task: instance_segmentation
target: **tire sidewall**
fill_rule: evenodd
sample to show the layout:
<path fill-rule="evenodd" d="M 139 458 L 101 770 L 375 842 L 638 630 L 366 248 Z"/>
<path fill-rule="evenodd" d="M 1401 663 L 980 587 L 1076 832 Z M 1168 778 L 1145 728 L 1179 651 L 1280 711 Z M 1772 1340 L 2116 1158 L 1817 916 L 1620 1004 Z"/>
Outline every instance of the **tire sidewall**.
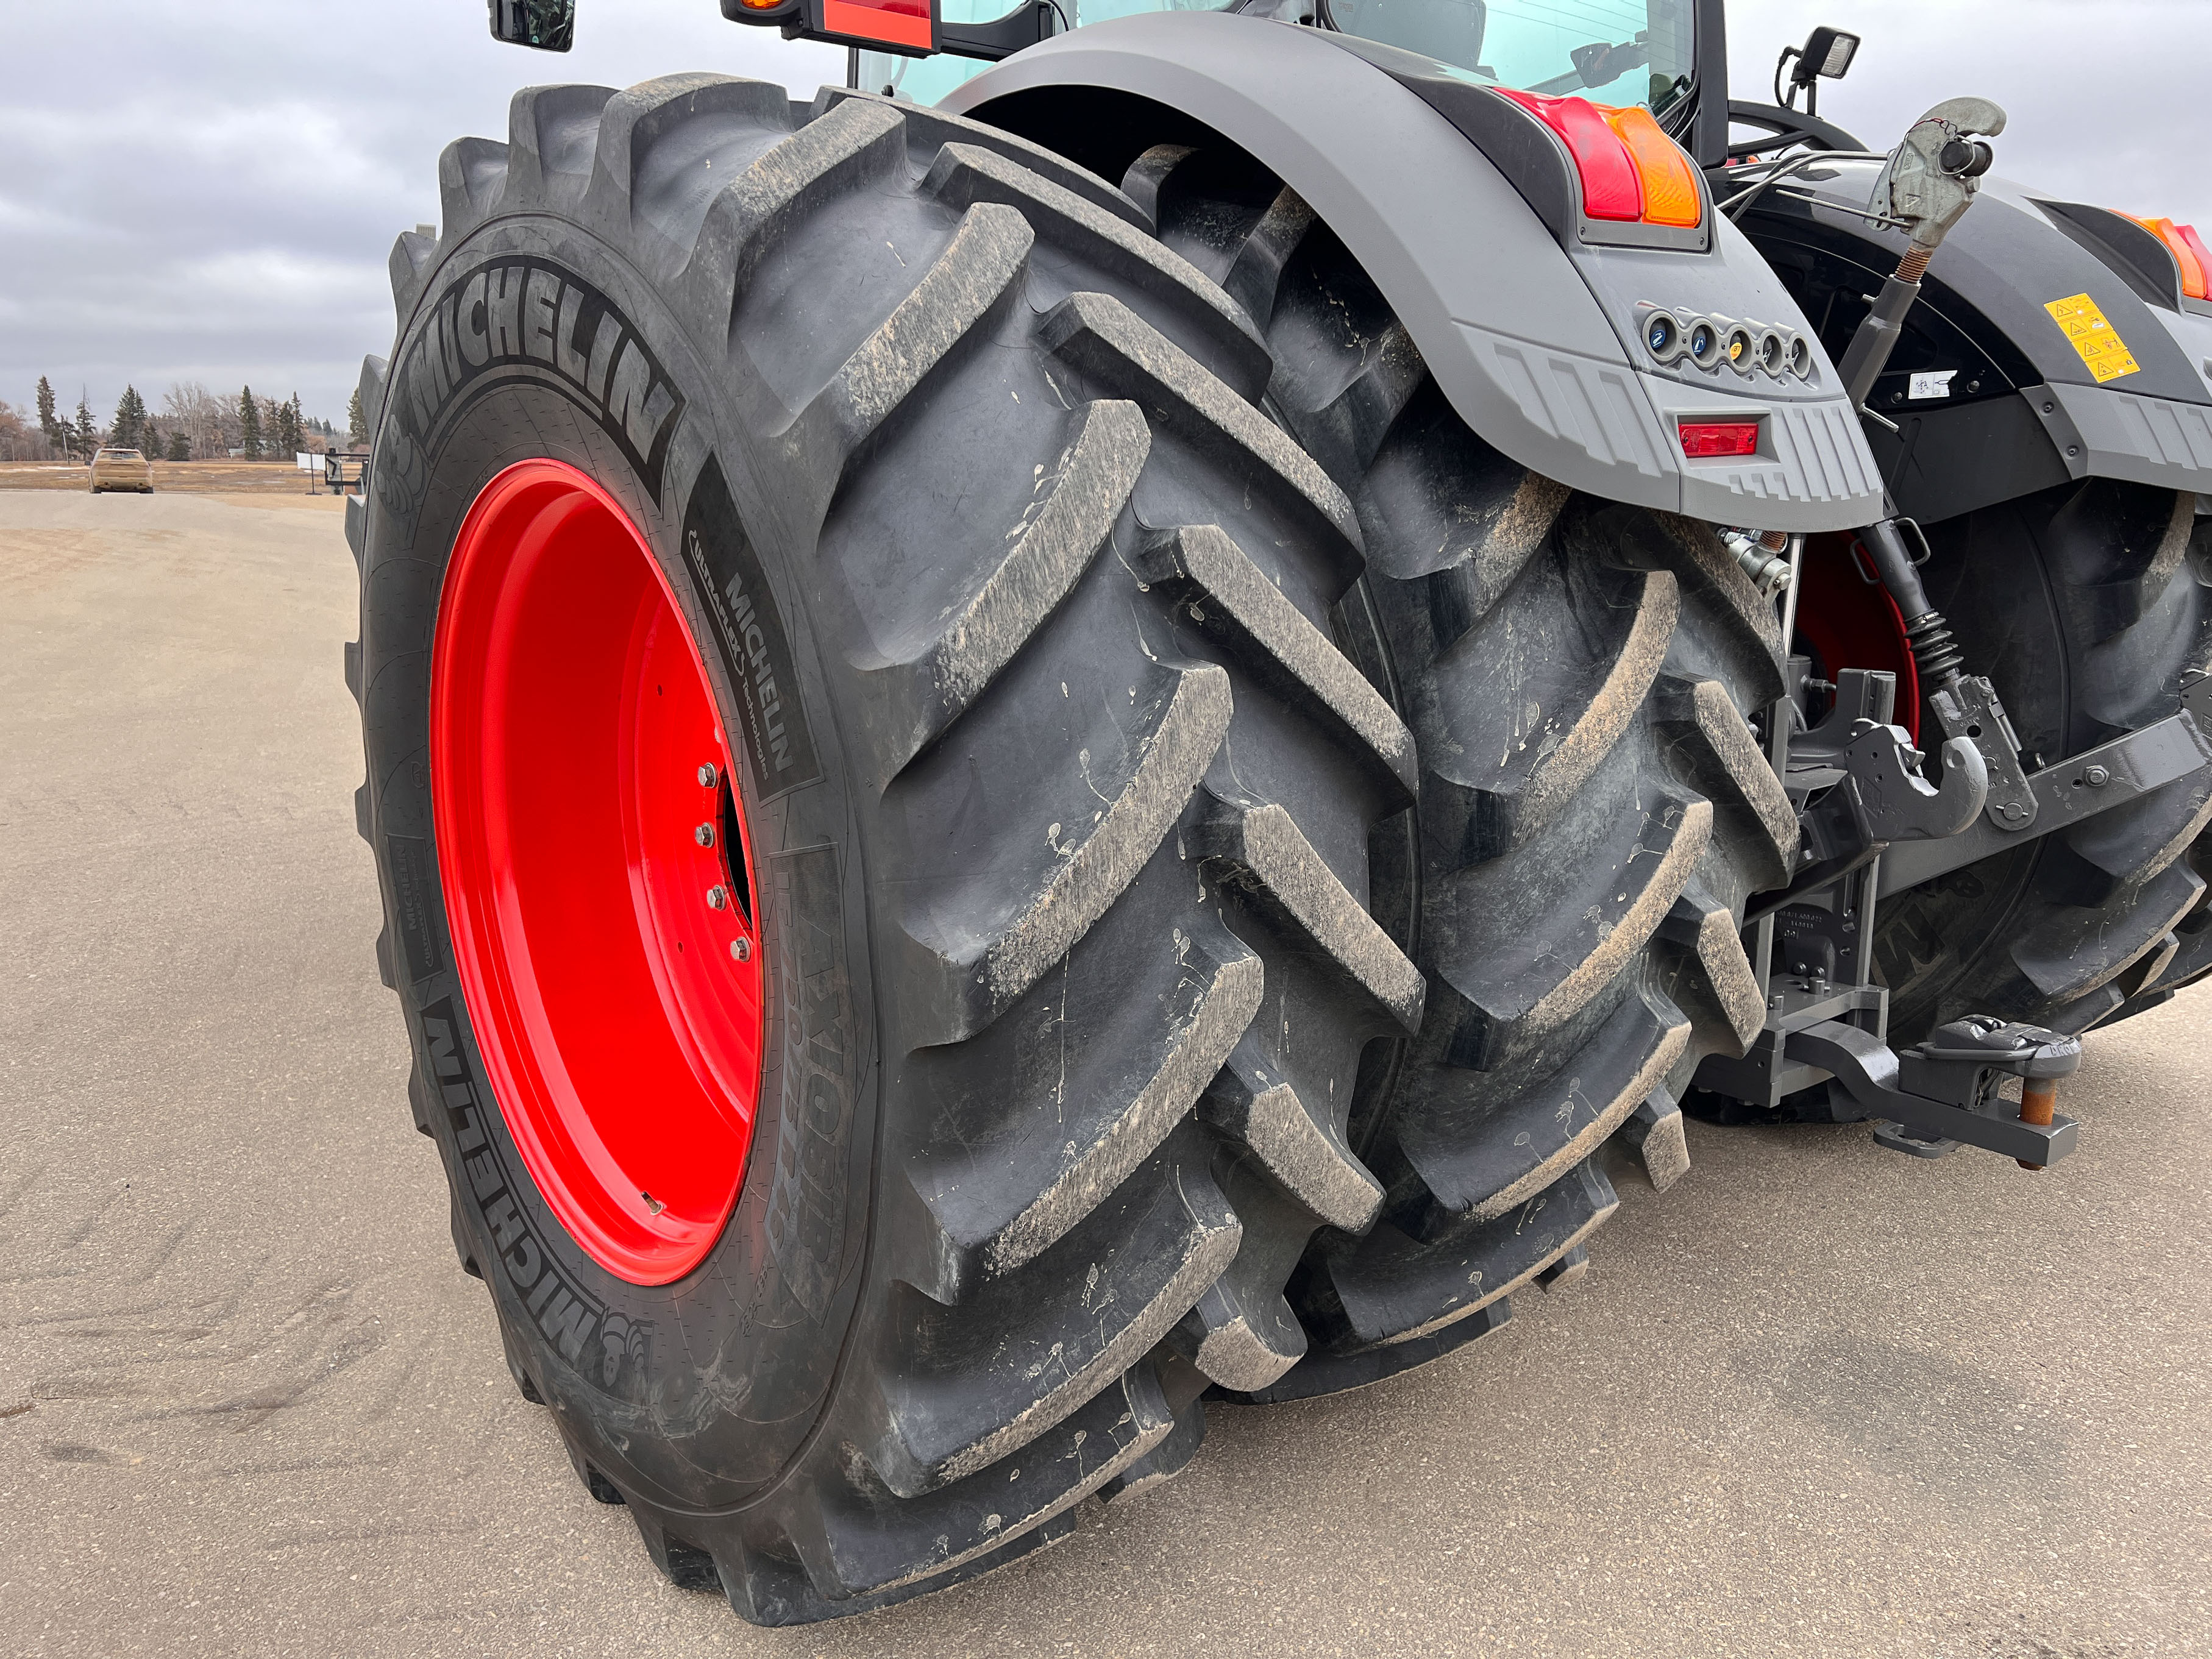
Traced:
<path fill-rule="evenodd" d="M 562 220 L 537 216 L 495 221 L 443 254 L 395 349 L 378 431 L 362 563 L 362 708 L 374 851 L 386 905 L 392 963 L 414 1048 L 416 1109 L 436 1139 L 455 1200 L 457 1233 L 491 1289 L 503 1328 L 540 1393 L 629 1486 L 683 1505 L 725 1506 L 757 1493 L 790 1462 L 826 1401 L 862 1280 L 875 1137 L 873 1007 L 863 878 L 847 777 L 791 535 L 779 527 L 759 481 L 775 459 L 746 453 L 734 376 L 702 355 L 648 281 L 601 240 Z M 740 781 L 757 881 L 764 988 L 763 1073 L 748 1170 L 724 1234 L 696 1270 L 665 1286 L 633 1285 L 600 1267 L 563 1229 L 532 1181 L 491 1091 L 458 976 L 438 870 L 429 779 L 429 678 L 439 596 L 459 523 L 483 487 L 508 465 L 540 457 L 568 463 L 607 489 L 649 544 L 702 651 Z M 639 348 L 674 404 L 632 421 L 547 354 L 542 332 L 520 353 L 471 363 L 452 331 L 482 271 L 520 270 L 579 306 L 571 342 L 621 330 L 599 386 Z"/>

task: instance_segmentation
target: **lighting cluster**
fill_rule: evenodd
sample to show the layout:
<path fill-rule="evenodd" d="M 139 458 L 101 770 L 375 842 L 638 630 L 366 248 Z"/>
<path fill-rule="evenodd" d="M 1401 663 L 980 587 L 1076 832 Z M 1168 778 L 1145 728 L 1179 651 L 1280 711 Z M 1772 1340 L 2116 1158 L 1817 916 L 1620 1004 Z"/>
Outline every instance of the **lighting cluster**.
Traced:
<path fill-rule="evenodd" d="M 1810 340 L 1794 329 L 1660 308 L 1648 304 L 1638 307 L 1640 337 L 1644 349 L 1654 362 L 1668 366 L 1686 359 L 1701 368 L 1730 368 L 1746 378 L 1759 373 L 1776 379 L 1790 376 L 1809 380 L 1814 374 L 1815 355 Z"/>

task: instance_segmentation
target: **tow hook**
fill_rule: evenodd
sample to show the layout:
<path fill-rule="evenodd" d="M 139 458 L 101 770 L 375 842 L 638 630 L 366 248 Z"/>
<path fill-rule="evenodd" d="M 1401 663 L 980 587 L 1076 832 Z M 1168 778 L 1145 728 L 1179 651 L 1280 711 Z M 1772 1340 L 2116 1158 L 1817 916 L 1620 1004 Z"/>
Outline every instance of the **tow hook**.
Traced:
<path fill-rule="evenodd" d="M 2081 1040 L 2045 1028 L 1975 1014 L 1938 1026 L 1923 1042 L 1899 1053 L 1859 1027 L 1831 1019 L 1789 1034 L 1786 1057 L 1826 1069 L 1857 1105 L 1876 1120 L 1875 1139 L 1891 1149 L 1924 1158 L 1945 1157 L 1963 1143 L 2014 1158 L 2024 1170 L 2039 1170 L 2075 1150 L 2076 1121 L 2054 1111 L 2057 1079 L 2079 1067 Z M 1998 1091 L 2007 1075 L 2023 1079 L 2023 1095 L 2017 1107 Z"/>

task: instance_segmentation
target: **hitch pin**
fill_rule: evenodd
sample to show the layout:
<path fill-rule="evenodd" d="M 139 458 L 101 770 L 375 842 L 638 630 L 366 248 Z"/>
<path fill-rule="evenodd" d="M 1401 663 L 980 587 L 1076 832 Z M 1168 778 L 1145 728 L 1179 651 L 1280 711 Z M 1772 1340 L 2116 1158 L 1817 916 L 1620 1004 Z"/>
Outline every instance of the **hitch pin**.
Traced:
<path fill-rule="evenodd" d="M 2055 1078 L 2024 1079 L 2019 1121 L 2024 1124 L 2048 1127 L 2053 1121 L 2057 1081 Z M 2043 1171 L 2047 1165 L 2018 1158 L 2019 1167 L 2030 1171 Z"/>

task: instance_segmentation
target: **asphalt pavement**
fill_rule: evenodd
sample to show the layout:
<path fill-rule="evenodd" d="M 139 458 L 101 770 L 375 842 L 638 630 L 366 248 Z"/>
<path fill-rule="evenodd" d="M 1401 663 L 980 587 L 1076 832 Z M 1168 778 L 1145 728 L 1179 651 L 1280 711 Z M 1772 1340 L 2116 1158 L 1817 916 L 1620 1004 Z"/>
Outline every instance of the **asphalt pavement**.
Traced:
<path fill-rule="evenodd" d="M 1623 1204 L 1579 1284 L 1522 1297 L 1503 1330 L 1429 1367 L 1351 1395 L 1291 1407 L 1212 1409 L 1206 1446 L 1180 1480 L 1085 1516 L 1069 1540 L 994 1576 L 872 1616 L 786 1632 L 745 1627 L 717 1597 L 671 1588 L 651 1568 L 623 1510 L 595 1504 L 572 1474 L 549 1422 L 508 1382 L 483 1289 L 456 1266 L 436 1156 L 410 1127 L 399 1012 L 375 973 L 376 881 L 351 810 L 362 760 L 340 647 L 353 635 L 354 571 L 328 499 L 0 493 L 0 1651 L 29 1654 L 717 1655 L 1179 1654 L 2156 1656 L 2212 1652 L 2211 994 L 2199 991 L 2094 1039 L 2061 1106 L 2083 1121 L 2079 1155 L 2043 1176 L 1976 1152 L 1923 1163 L 1876 1148 L 1863 1130 L 1692 1130 L 1692 1172 L 1663 1197 L 1623 1173 Z"/>

